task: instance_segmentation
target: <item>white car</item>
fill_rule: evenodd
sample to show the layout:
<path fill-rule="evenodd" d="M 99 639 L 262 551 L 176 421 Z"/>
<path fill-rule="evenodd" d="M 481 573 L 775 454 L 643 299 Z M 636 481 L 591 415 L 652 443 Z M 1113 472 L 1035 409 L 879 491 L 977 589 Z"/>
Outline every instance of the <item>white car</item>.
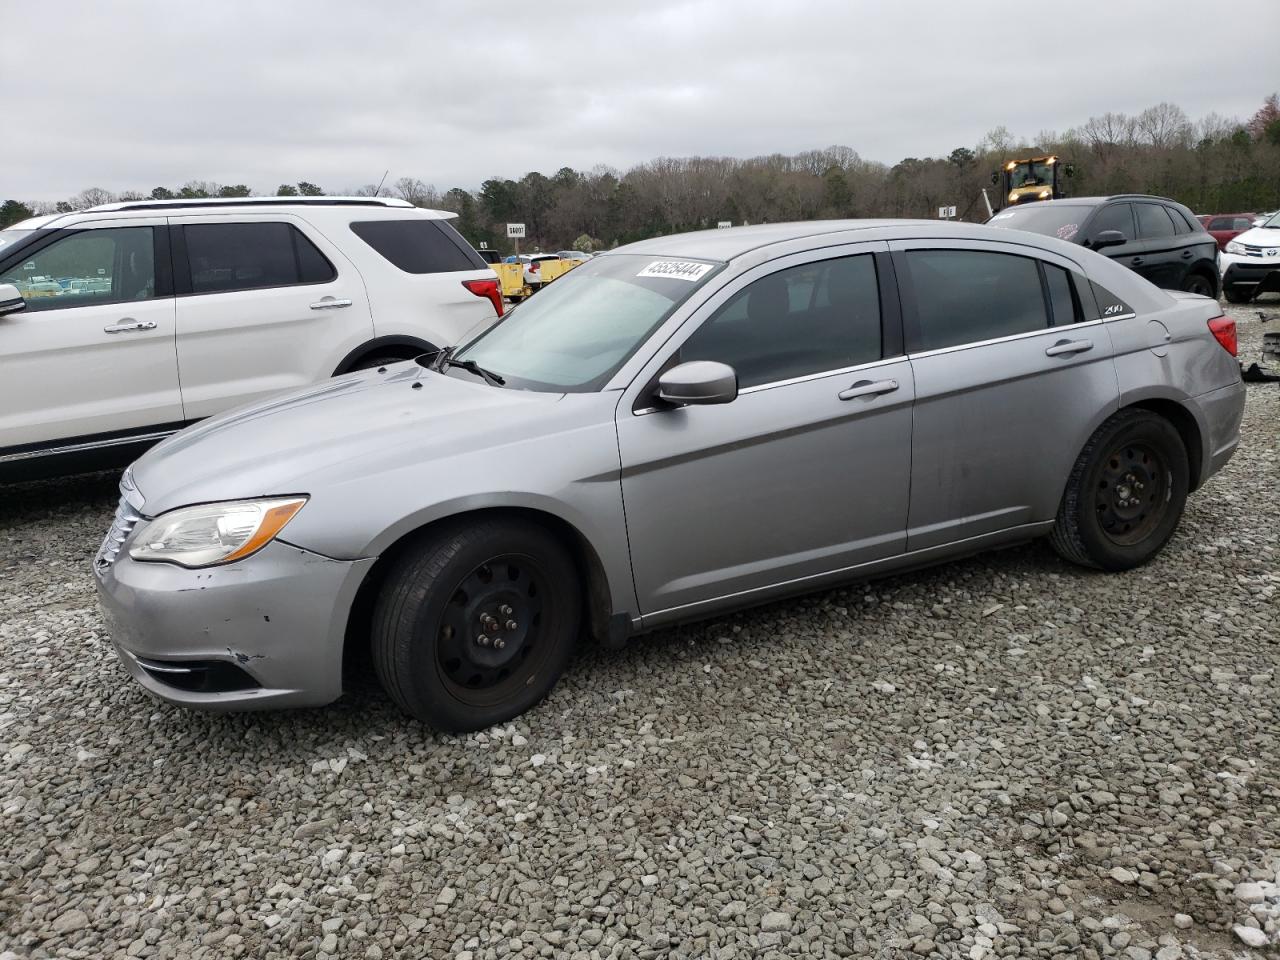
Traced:
<path fill-rule="evenodd" d="M 1219 259 L 1223 294 L 1230 303 L 1246 303 L 1262 293 L 1280 292 L 1280 211 L 1272 215 L 1260 225 L 1239 234 L 1229 241 Z"/>
<path fill-rule="evenodd" d="M 540 266 L 543 262 L 552 261 L 558 261 L 562 258 L 557 254 L 536 253 L 531 255 L 521 255 L 520 259 L 524 266 L 524 282 L 531 290 L 536 292 L 544 282 L 540 272 Z"/>
<path fill-rule="evenodd" d="M 142 447 L 214 413 L 346 372 L 403 360 L 455 343 L 493 323 L 504 311 L 495 273 L 449 223 L 452 213 L 419 209 L 401 200 L 364 198 L 247 198 L 224 200 L 124 202 L 27 220 L 0 233 L 0 479 L 47 475 L 127 460 Z M 70 278 L 65 287 L 45 277 Z"/>

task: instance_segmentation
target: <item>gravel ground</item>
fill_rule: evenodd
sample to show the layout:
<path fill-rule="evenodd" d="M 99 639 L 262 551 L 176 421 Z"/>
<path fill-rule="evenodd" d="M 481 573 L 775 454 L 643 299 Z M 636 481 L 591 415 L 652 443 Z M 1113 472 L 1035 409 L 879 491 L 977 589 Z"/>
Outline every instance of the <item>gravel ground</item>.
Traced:
<path fill-rule="evenodd" d="M 8 488 L 0 502 L 0 957 L 652 957 L 865 956 L 1145 958 L 1263 956 L 1245 944 L 1280 941 L 1280 699 L 1276 673 L 1280 649 L 1280 385 L 1249 388 L 1244 445 L 1228 468 L 1192 499 L 1179 533 L 1157 562 L 1113 577 L 1070 568 L 1037 544 L 660 633 L 617 654 L 585 649 L 549 701 L 511 726 L 463 738 L 439 736 L 406 721 L 370 690 L 315 712 L 204 716 L 154 703 L 116 666 L 96 611 L 88 564 L 113 512 L 114 476 Z M 1262 333 L 1254 310 L 1239 310 L 1244 358 L 1257 358 Z"/>

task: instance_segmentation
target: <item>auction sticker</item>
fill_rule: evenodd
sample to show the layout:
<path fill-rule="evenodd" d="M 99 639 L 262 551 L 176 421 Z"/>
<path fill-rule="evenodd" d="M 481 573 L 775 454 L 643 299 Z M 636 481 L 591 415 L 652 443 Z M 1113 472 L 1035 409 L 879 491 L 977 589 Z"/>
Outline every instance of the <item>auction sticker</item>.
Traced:
<path fill-rule="evenodd" d="M 672 278 L 696 282 L 712 269 L 712 265 L 689 261 L 667 260 L 659 260 L 651 263 L 638 273 L 636 277 Z"/>

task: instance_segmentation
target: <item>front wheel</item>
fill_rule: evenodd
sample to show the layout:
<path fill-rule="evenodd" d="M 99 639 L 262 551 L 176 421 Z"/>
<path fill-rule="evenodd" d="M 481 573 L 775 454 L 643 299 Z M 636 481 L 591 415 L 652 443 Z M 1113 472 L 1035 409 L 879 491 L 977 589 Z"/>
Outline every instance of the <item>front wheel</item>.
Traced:
<path fill-rule="evenodd" d="M 1129 409 L 1121 411 L 1103 423 L 1088 441 L 1072 469 L 1049 540 L 1061 557 L 1082 565 L 1113 571 L 1127 570 L 1147 562 L 1159 552 L 1172 535 L 1182 515 L 1189 487 L 1189 465 L 1187 453 L 1175 428 L 1165 419 L 1147 410 Z"/>
<path fill-rule="evenodd" d="M 575 563 L 564 546 L 541 526 L 521 520 L 481 519 L 473 522 L 449 524 L 430 534 L 400 559 L 388 576 L 375 607 L 372 636 L 374 664 L 383 687 L 402 709 L 438 729 L 460 732 L 478 730 L 511 719 L 535 705 L 550 692 L 565 667 L 579 629 L 581 600 Z"/>
<path fill-rule="evenodd" d="M 1229 303 L 1236 304 L 1244 304 L 1249 303 L 1253 297 L 1252 291 L 1239 291 L 1228 288 L 1224 290 L 1224 297 Z"/>

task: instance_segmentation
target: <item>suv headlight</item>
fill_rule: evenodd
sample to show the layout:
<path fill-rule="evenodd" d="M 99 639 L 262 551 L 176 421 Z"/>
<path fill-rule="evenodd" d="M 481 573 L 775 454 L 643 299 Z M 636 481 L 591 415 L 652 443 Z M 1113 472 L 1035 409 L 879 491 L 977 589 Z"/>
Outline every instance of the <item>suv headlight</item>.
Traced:
<path fill-rule="evenodd" d="M 1225 252 L 1230 254 L 1241 255 L 1245 255 L 1245 249 L 1244 245 L 1234 240 L 1228 242 L 1225 248 Z"/>
<path fill-rule="evenodd" d="M 303 496 L 205 504 L 174 509 L 148 522 L 137 531 L 128 552 L 132 560 L 167 562 L 190 568 L 225 564 L 246 558 L 266 546 L 307 502 L 307 497 Z"/>

